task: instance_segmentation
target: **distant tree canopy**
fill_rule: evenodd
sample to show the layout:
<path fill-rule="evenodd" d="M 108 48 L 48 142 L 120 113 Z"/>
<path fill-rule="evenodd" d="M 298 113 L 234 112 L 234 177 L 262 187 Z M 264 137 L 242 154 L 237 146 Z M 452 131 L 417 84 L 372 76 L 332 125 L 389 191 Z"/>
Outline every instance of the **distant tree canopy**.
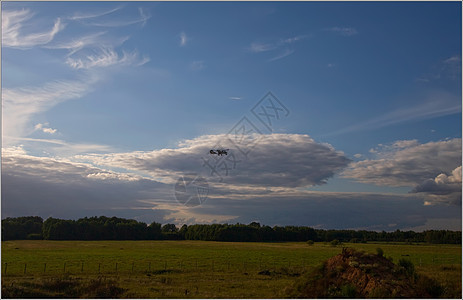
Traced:
<path fill-rule="evenodd" d="M 27 217 L 7 218 L 2 220 L 1 224 L 2 240 L 34 239 L 32 237 L 42 239 L 42 232 L 43 218 L 35 216 L 31 216 Z"/>
<path fill-rule="evenodd" d="M 61 240 L 193 240 L 251 242 L 307 241 L 322 242 L 366 242 L 373 241 L 396 242 L 419 242 L 453 244 L 461 244 L 462 231 L 436 230 L 430 230 L 422 232 L 404 231 L 397 230 L 393 232 L 387 232 L 344 230 L 325 230 L 302 226 L 276 226 L 272 227 L 253 222 L 248 225 L 240 224 L 183 225 L 180 229 L 173 224 L 162 224 L 154 222 L 149 225 L 135 220 L 103 216 L 99 217 L 82 218 L 77 220 L 68 220 L 49 218 L 44 221 L 39 217 L 29 217 L 7 218 L 2 221 L 2 240 L 33 239 Z"/>

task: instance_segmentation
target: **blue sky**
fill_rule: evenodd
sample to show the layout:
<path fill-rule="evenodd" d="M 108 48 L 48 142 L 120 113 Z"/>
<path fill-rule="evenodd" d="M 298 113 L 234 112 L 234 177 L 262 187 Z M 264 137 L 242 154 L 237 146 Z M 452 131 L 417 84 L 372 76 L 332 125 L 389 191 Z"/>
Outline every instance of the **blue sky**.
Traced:
<path fill-rule="evenodd" d="M 461 3 L 339 2 L 223 2 L 134 2 L 2 2 L 2 87 L 3 121 L 2 216 L 37 215 L 70 218 L 104 214 L 165 223 L 259 222 L 270 225 L 305 225 L 323 228 L 347 228 L 380 230 L 441 228 L 458 229 L 461 223 Z M 175 199 L 175 182 L 197 173 L 208 182 L 208 197 L 202 205 L 186 206 Z M 206 152 L 218 144 L 230 150 L 232 157 L 241 161 L 228 173 L 214 174 L 203 161 L 218 162 Z M 259 109 L 266 100 L 288 109 L 285 115 L 269 117 L 273 121 L 269 130 L 252 112 L 253 106 Z M 238 145 L 229 139 L 230 133 L 242 125 L 243 116 L 261 135 L 246 135 L 254 143 Z M 270 90 L 279 102 L 265 98 Z"/>

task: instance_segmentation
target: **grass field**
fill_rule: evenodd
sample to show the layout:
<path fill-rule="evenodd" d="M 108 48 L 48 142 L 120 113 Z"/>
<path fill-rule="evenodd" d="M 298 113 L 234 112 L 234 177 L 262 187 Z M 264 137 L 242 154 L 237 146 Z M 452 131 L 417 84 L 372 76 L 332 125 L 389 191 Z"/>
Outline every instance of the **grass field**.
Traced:
<path fill-rule="evenodd" d="M 84 295 L 95 297 L 95 294 L 83 294 L 77 290 L 69 291 L 69 287 L 80 285 L 88 291 L 90 286 L 102 286 L 102 297 L 111 293 L 110 285 L 124 289 L 111 296 L 134 298 L 277 298 L 284 297 L 285 288 L 292 285 L 296 278 L 308 268 L 318 265 L 324 260 L 341 252 L 342 247 L 335 247 L 322 243 L 316 243 L 311 246 L 305 243 L 240 243 L 188 241 L 8 241 L 2 243 L 2 290 L 23 292 L 40 293 L 50 296 L 62 297 L 67 295 L 77 297 Z M 461 298 L 461 245 L 431 245 L 427 244 L 413 245 L 381 243 L 382 244 L 345 244 L 344 247 L 352 247 L 376 254 L 376 248 L 383 248 L 385 257 L 391 257 L 395 263 L 402 257 L 408 258 L 414 263 L 418 273 L 425 274 L 438 280 L 445 287 L 445 296 L 453 298 Z"/>

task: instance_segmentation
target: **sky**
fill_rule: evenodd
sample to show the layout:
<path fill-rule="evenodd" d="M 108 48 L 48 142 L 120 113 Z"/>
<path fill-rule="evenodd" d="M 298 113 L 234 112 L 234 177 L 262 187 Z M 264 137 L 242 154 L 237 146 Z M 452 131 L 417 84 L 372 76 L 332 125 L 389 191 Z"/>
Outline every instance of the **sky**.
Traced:
<path fill-rule="evenodd" d="M 131 218 L 141 221 L 178 224 L 241 223 L 259 222 L 268 225 L 300 225 L 326 229 L 407 230 L 446 229 L 461 230 L 462 91 L 461 64 L 461 2 L 45 2 L 2 2 L 2 190 L 2 218 L 33 215 L 71 219 L 101 215 Z M 228 155 L 209 154 L 211 149 L 228 149 Z"/>

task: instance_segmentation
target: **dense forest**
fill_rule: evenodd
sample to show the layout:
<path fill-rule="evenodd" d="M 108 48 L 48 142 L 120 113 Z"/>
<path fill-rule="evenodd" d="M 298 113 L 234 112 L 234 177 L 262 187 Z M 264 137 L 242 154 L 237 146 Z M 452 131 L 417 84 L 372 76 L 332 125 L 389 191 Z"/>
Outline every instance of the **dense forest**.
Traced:
<path fill-rule="evenodd" d="M 54 218 L 49 218 L 44 221 L 41 217 L 29 217 L 7 218 L 2 221 L 2 240 L 33 239 L 59 240 L 190 240 L 256 242 L 308 241 L 313 242 L 346 242 L 363 243 L 373 241 L 396 242 L 418 242 L 452 244 L 461 244 L 462 231 L 436 230 L 429 230 L 422 232 L 404 231 L 382 232 L 359 230 L 330 230 L 318 229 L 302 226 L 261 226 L 258 222 L 253 222 L 247 225 L 239 224 L 185 225 L 178 229 L 174 224 L 162 224 L 154 222 L 149 225 L 135 220 L 102 216 L 100 217 L 83 218 L 76 220 L 66 220 Z"/>

